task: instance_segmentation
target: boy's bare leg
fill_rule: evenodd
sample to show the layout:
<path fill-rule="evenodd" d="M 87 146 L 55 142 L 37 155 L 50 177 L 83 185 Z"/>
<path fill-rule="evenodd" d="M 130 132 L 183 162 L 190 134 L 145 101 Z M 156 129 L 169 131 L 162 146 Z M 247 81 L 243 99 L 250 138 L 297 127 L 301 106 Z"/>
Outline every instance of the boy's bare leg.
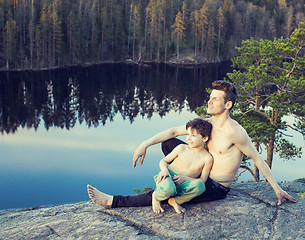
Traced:
<path fill-rule="evenodd" d="M 164 211 L 164 210 L 161 206 L 161 202 L 155 199 L 154 193 L 156 192 L 153 192 L 152 197 L 152 208 L 155 213 L 165 212 Z"/>
<path fill-rule="evenodd" d="M 90 185 L 87 185 L 87 188 L 88 194 L 91 200 L 99 205 L 103 206 L 105 208 L 111 208 L 113 200 L 113 196 L 103 193 L 98 190 Z"/>
<path fill-rule="evenodd" d="M 187 210 L 184 208 L 176 202 L 175 198 L 170 198 L 168 201 L 169 205 L 171 205 L 175 210 L 178 214 L 179 214 L 183 213 Z"/>

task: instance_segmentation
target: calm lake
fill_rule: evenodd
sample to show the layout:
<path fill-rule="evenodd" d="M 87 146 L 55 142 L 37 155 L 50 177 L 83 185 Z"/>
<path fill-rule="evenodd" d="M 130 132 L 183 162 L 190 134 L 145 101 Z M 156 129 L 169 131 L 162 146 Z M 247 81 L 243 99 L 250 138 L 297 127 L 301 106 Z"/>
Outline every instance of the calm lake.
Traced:
<path fill-rule="evenodd" d="M 161 64 L 154 64 L 146 66 L 119 64 L 105 64 L 87 67 L 77 67 L 45 71 L 30 71 L 0 72 L 0 127 L 1 131 L 0 142 L 0 209 L 30 207 L 88 200 L 86 189 L 88 183 L 110 194 L 136 194 L 132 189 L 154 186 L 153 177 L 159 170 L 158 161 L 163 157 L 159 145 L 149 148 L 143 166 L 132 167 L 133 152 L 142 141 L 167 128 L 182 125 L 196 117 L 195 109 L 200 106 L 206 104 L 207 98 L 205 90 L 215 80 L 224 78 L 226 73 L 231 70 L 229 62 L 218 64 L 209 64 L 194 68 L 182 68 Z M 276 155 L 272 169 L 277 181 L 288 181 L 305 176 L 305 157 L 294 161 L 283 161 Z M 302 135 L 289 132 L 293 136 L 293 143 L 305 147 Z M 251 179 L 250 174 L 243 174 L 239 181 Z"/>

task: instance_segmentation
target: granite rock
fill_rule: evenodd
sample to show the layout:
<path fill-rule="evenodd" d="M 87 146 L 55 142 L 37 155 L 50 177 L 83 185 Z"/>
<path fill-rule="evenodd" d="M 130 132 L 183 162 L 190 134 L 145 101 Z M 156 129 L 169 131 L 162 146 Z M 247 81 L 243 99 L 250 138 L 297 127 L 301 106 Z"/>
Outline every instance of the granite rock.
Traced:
<path fill-rule="evenodd" d="M 105 209 L 90 201 L 67 204 L 26 209 L 9 209 L 0 211 L 0 239 L 132 239 L 239 239 L 305 239 L 305 199 L 301 199 L 298 192 L 305 192 L 305 182 L 298 181 L 280 184 L 282 188 L 294 197 L 298 199 L 298 203 L 291 203 L 284 199 L 282 206 L 276 206 L 277 200 L 273 190 L 268 183 L 257 183 L 253 182 L 241 183 L 234 183 L 231 190 L 226 199 L 213 202 L 196 204 L 185 204 L 186 212 L 180 215 L 176 214 L 172 207 L 164 205 L 165 212 L 161 214 L 156 214 L 148 207 Z"/>

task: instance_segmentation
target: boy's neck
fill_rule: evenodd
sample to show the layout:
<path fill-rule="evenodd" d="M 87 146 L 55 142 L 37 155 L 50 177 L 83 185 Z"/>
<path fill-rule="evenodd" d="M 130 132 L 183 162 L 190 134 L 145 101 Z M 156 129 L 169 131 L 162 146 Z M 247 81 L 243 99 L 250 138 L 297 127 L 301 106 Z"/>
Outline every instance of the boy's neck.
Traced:
<path fill-rule="evenodd" d="M 192 151 L 199 152 L 203 150 L 205 150 L 204 145 L 197 147 L 189 147 Z"/>

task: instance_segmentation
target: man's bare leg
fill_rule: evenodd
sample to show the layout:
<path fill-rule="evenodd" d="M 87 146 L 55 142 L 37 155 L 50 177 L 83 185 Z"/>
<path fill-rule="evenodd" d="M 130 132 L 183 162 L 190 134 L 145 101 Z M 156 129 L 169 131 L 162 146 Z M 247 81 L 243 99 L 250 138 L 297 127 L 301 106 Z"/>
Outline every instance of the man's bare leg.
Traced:
<path fill-rule="evenodd" d="M 90 185 L 87 185 L 87 188 L 88 194 L 91 200 L 99 205 L 103 206 L 105 208 L 111 208 L 113 201 L 113 196 L 103 193 L 98 190 Z"/>
<path fill-rule="evenodd" d="M 154 193 L 156 192 L 153 192 L 152 197 L 152 208 L 155 213 L 165 212 L 164 211 L 164 210 L 161 206 L 161 202 L 155 199 Z"/>
<path fill-rule="evenodd" d="M 179 214 L 183 213 L 187 210 L 184 208 L 176 202 L 175 198 L 170 198 L 168 201 L 169 205 L 171 205 L 175 210 L 178 214 Z"/>

